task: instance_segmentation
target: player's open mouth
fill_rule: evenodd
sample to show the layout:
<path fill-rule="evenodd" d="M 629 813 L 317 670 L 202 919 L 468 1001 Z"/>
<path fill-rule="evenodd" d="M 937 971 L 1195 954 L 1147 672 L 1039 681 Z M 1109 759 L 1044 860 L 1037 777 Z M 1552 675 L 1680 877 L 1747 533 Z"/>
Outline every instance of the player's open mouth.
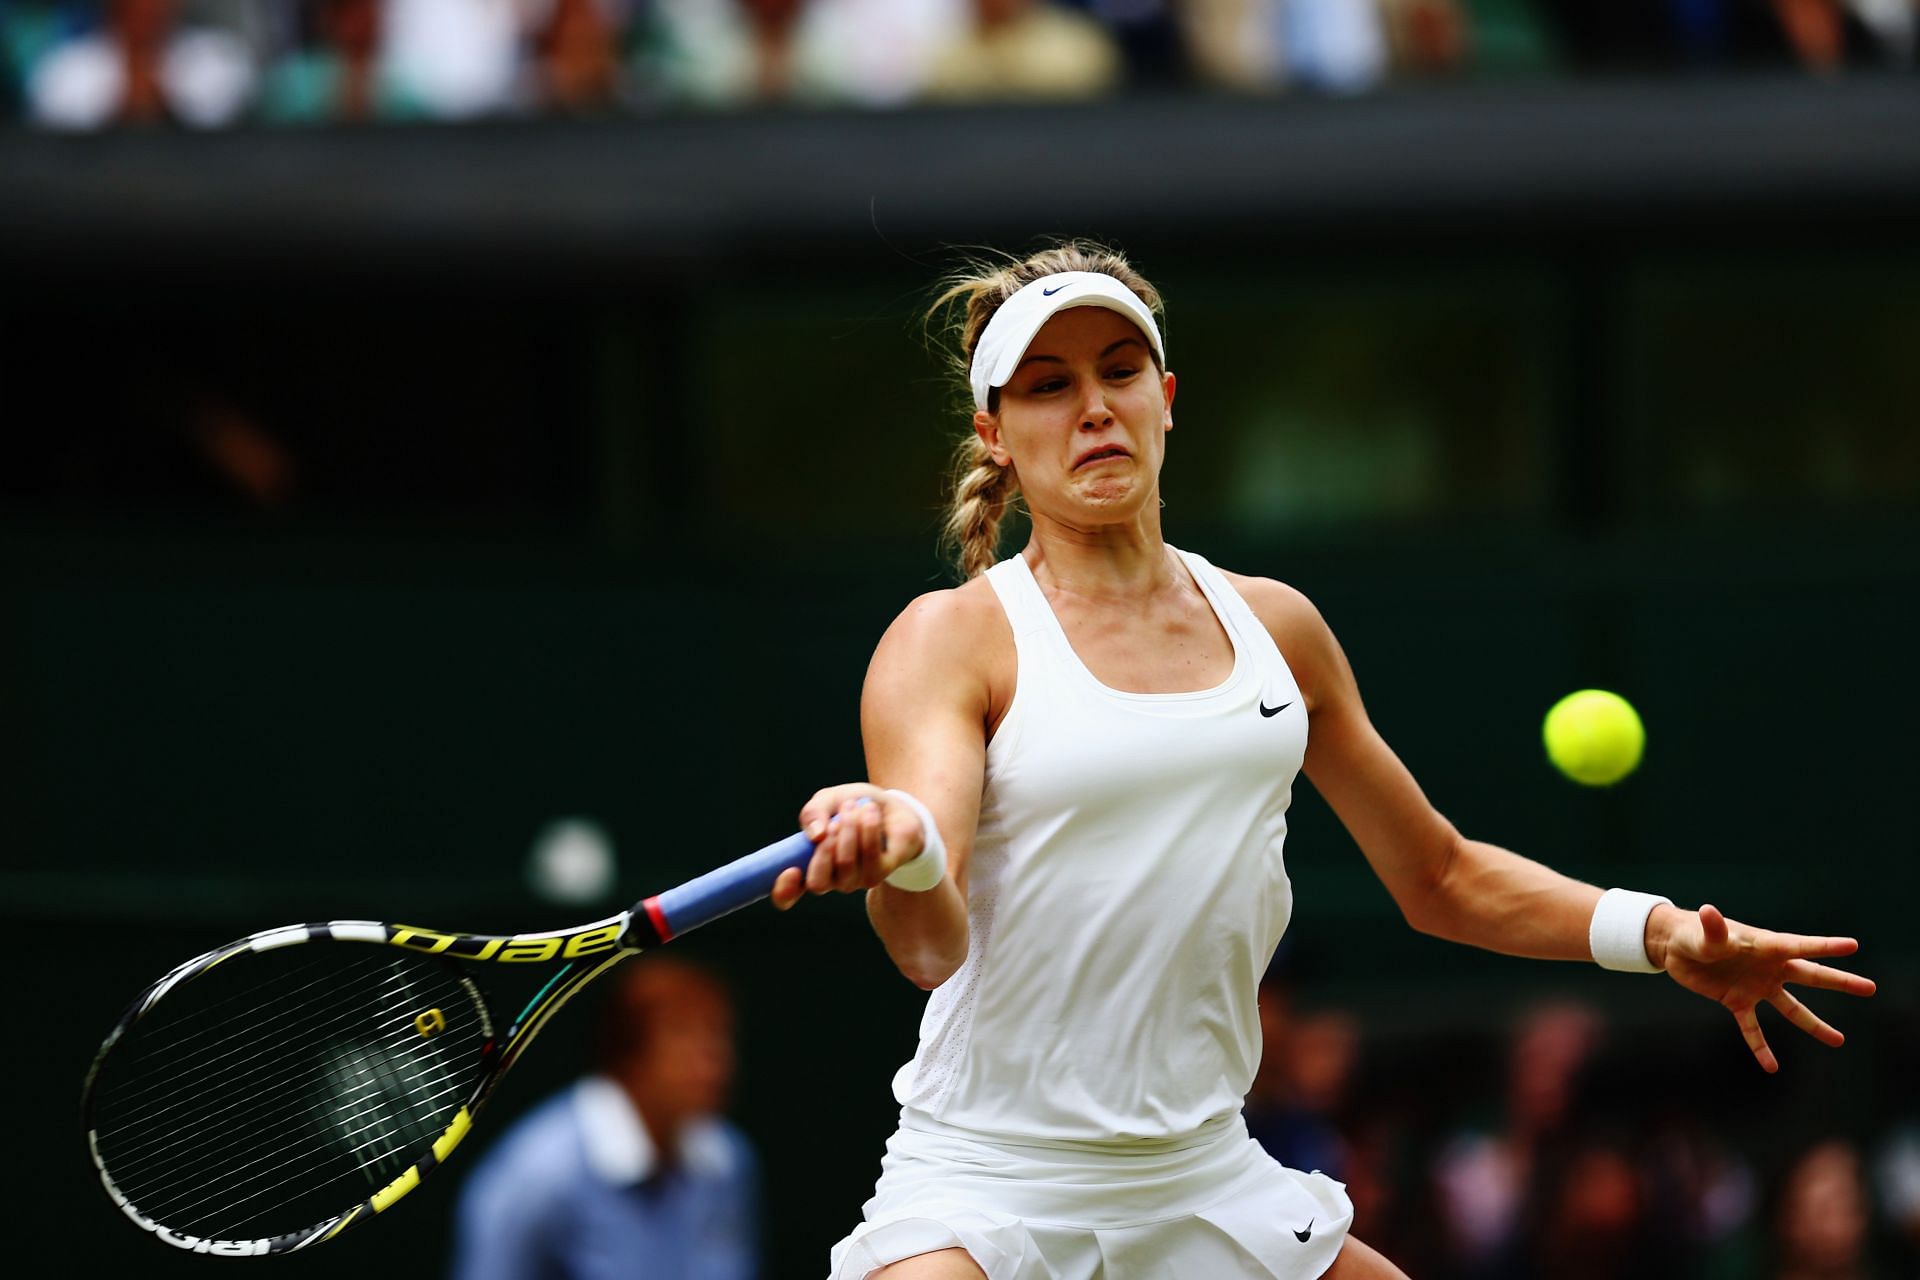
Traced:
<path fill-rule="evenodd" d="M 1077 458 L 1072 469 L 1077 470 L 1092 463 L 1112 458 L 1129 458 L 1130 454 L 1120 445 L 1106 445 L 1088 451 Z"/>

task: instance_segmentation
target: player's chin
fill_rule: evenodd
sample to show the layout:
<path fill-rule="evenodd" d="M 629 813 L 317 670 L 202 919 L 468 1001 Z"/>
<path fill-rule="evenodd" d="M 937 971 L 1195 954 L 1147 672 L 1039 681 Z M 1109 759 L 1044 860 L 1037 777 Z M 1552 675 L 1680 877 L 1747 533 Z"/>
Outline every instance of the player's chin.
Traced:
<path fill-rule="evenodd" d="M 1071 488 L 1074 499 L 1090 512 L 1112 519 L 1132 516 L 1144 505 L 1148 490 L 1137 473 L 1109 465 L 1094 473 L 1074 476 Z"/>

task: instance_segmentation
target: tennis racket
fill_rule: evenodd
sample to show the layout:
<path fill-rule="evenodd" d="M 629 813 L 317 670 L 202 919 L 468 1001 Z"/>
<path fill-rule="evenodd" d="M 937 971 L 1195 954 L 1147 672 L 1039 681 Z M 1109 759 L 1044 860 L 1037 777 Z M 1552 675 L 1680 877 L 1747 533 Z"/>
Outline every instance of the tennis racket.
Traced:
<path fill-rule="evenodd" d="M 766 897 L 782 871 L 807 865 L 814 844 L 799 833 L 604 919 L 560 931 L 497 936 L 461 934 L 371 921 L 334 921 L 261 931 L 188 960 L 142 991 L 108 1034 L 87 1075 L 82 1099 L 89 1151 L 107 1195 L 134 1223 L 171 1246 L 210 1256 L 260 1256 L 308 1249 L 394 1206 L 458 1146 L 494 1087 L 562 1004 L 622 960 Z M 470 972 L 476 964 L 525 966 L 546 963 L 558 967 L 508 1026 L 500 1026 Z"/>

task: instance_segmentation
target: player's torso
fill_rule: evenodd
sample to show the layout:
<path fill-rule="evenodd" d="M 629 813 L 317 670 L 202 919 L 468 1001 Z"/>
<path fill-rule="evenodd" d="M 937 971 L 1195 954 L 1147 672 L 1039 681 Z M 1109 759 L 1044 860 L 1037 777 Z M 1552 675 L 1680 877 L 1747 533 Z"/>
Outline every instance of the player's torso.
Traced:
<path fill-rule="evenodd" d="M 1291 894 L 1282 859 L 1287 807 L 1306 743 L 1306 717 L 1294 679 L 1268 636 L 1215 570 L 1200 560 L 1192 566 L 1224 650 L 1207 686 L 1170 694 L 1112 689 L 1088 668 L 1023 564 L 994 571 L 1019 652 L 1019 683 L 989 748 L 981 817 L 968 872 L 974 936 L 967 967 L 930 1002 L 917 1084 L 903 1095 L 951 1122 L 1073 1140 L 1180 1133 L 1235 1107 L 1258 1058 L 1257 980 L 1291 913 Z"/>

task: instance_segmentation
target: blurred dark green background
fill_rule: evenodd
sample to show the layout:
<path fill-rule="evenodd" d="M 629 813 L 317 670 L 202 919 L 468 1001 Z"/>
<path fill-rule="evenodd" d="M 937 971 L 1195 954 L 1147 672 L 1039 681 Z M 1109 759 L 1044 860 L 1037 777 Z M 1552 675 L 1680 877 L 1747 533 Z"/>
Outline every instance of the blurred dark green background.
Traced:
<path fill-rule="evenodd" d="M 933 551 L 946 449 L 965 424 L 918 321 L 945 244 L 1079 231 L 1118 238 L 1170 299 L 1167 340 L 1181 389 L 1165 484 L 1168 537 L 1232 569 L 1284 578 L 1315 598 L 1349 651 L 1376 722 L 1459 826 L 1600 883 L 1638 886 L 1780 928 L 1858 933 L 1878 1001 L 1813 1000 L 1854 1038 L 1834 1055 L 1770 1026 L 1786 1070 L 1761 1079 L 1724 1014 L 1666 984 L 1473 954 L 1412 935 L 1319 800 L 1303 787 L 1288 853 L 1299 901 L 1290 941 L 1302 1002 L 1360 1013 L 1374 1062 L 1464 1106 L 1497 1089 L 1496 1034 L 1527 1000 L 1560 991 L 1606 1007 L 1626 1038 L 1671 1044 L 1675 1068 L 1646 1087 L 1734 1110 L 1755 1153 L 1828 1125 L 1870 1138 L 1913 1110 L 1916 683 L 1910 672 L 1920 575 L 1920 269 L 1910 148 L 1831 168 L 1849 114 L 1911 122 L 1913 94 L 1760 85 L 1694 99 L 1550 95 L 1182 108 L 1141 164 L 1179 167 L 1181 138 L 1235 136 L 1249 197 L 1233 205 L 1173 183 L 1102 206 L 1096 180 L 1070 163 L 1086 136 L 1165 123 L 1151 105 L 1027 116 L 1025 145 L 1065 156 L 1057 189 L 1013 182 L 939 210 L 952 178 L 914 167 L 973 130 L 939 113 L 307 137 L 0 139 L 0 172 L 16 183 L 0 255 L 0 779 L 0 917 L 14 938 L 8 1197 L 31 1268 L 194 1270 L 121 1223 L 91 1181 L 77 1121 L 80 1075 L 122 1003 L 170 962 L 256 926 L 345 915 L 509 931 L 572 923 L 582 911 L 538 903 L 522 878 L 534 832 L 565 814 L 603 823 L 622 858 L 617 905 L 786 833 L 810 790 L 861 771 L 855 703 L 870 646 L 905 600 L 948 581 Z M 891 972 L 853 902 L 741 914 L 683 944 L 732 978 L 745 1038 L 736 1114 L 766 1157 L 772 1276 L 815 1276 L 868 1192 L 893 1115 L 887 1080 L 912 1047 L 920 995 Z M 1614 791 L 1577 789 L 1545 764 L 1537 726 L 1558 695 L 1591 684 L 1626 693 L 1649 725 L 1645 766 Z M 286 1267 L 440 1266 L 457 1165 L 387 1220 Z M 507 1084 L 474 1145 L 579 1067 L 585 1012 L 569 1014 Z M 838 167 L 812 187 L 778 163 L 712 178 L 729 155 L 791 156 L 814 137 Z M 1714 131 L 1748 113 L 1744 93 L 1801 121 L 1774 148 Z M 453 147 L 473 159 L 442 204 L 424 177 Z M 641 198 L 654 188 L 693 192 L 683 216 Z M 731 190 L 726 220 L 696 197 Z"/>

